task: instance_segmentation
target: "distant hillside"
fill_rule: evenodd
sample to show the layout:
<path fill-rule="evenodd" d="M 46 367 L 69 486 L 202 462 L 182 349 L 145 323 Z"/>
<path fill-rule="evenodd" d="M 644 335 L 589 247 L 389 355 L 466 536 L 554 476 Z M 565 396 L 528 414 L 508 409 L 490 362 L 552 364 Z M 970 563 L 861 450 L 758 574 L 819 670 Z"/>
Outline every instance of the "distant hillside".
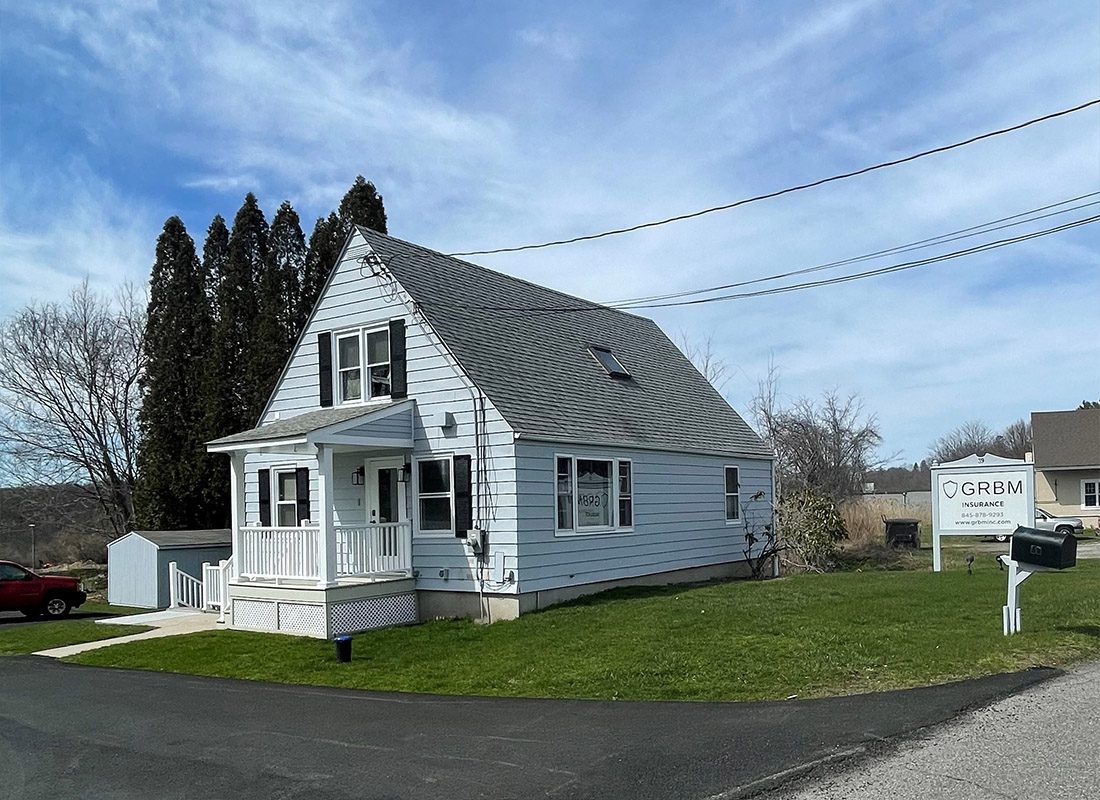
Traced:
<path fill-rule="evenodd" d="M 106 544 L 115 536 L 96 502 L 82 487 L 74 485 L 59 485 L 46 487 L 16 487 L 0 488 L 0 559 L 14 561 L 31 566 L 31 523 L 34 523 L 35 553 L 37 561 L 53 563 L 92 560 L 102 564 L 106 558 Z"/>

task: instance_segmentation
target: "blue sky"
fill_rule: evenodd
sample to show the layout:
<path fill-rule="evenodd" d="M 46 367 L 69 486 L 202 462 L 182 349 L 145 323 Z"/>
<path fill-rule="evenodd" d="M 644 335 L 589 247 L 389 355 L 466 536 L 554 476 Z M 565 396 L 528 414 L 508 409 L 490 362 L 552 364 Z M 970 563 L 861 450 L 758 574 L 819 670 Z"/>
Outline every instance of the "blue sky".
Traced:
<path fill-rule="evenodd" d="M 146 278 L 163 219 L 178 213 L 198 239 L 215 212 L 231 218 L 246 191 L 255 191 L 270 217 L 284 198 L 309 222 L 332 208 L 358 172 L 375 182 L 385 197 L 391 234 L 447 251 L 511 245 L 595 231 L 719 204 L 948 142 L 1100 96 L 1100 7 L 1094 2 L 1006 3 L 856 2 L 829 3 L 326 3 L 303 13 L 301 3 L 4 3 L 0 9 L 0 315 L 31 302 L 57 298 L 85 276 L 103 288 Z M 924 269 L 805 293 L 649 312 L 671 334 L 711 340 L 734 370 L 725 392 L 742 412 L 772 362 L 787 396 L 856 391 L 882 424 L 886 452 L 917 461 L 939 434 L 970 418 L 999 427 L 1034 410 L 1067 408 L 1100 395 L 1100 225 Z M 741 280 L 897 245 L 1100 189 L 1100 112 L 1093 109 L 1019 133 L 858 179 L 647 232 L 560 249 L 478 258 L 479 263 L 593 299 L 609 300 Z"/>

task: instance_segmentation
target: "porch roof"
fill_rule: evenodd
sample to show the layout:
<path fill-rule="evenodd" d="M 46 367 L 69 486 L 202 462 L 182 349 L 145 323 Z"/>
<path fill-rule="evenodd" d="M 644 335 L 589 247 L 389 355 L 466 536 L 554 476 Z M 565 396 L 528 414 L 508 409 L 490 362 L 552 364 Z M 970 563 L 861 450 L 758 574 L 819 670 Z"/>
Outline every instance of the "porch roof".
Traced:
<path fill-rule="evenodd" d="M 344 444 L 382 445 L 400 447 L 412 447 L 412 411 L 415 400 L 399 400 L 384 403 L 321 409 L 274 421 L 258 427 L 207 442 L 207 449 L 213 452 L 261 449 L 277 445 L 298 445 L 331 443 Z M 407 417 L 408 425 L 399 424 L 396 431 L 392 424 L 378 436 L 373 436 L 369 426 L 373 421 L 385 419 L 403 423 L 401 417 Z"/>

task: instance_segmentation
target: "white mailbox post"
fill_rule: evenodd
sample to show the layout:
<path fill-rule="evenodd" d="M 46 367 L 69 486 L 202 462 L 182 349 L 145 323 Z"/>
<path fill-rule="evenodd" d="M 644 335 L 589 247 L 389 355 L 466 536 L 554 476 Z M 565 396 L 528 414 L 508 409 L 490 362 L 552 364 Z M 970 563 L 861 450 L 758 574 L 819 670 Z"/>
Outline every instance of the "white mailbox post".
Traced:
<path fill-rule="evenodd" d="M 933 569 L 941 572 L 941 536 L 1010 535 L 1020 525 L 1034 527 L 1034 465 L 1027 461 L 990 455 L 972 455 L 956 461 L 933 465 L 931 469 L 933 526 Z"/>

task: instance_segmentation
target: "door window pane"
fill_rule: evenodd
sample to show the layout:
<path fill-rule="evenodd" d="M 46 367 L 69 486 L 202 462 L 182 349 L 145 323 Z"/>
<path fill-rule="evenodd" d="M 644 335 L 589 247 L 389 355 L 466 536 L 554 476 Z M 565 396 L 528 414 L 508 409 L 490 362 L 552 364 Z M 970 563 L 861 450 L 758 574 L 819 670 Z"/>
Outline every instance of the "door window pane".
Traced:
<path fill-rule="evenodd" d="M 585 459 L 576 459 L 577 477 L 577 524 L 579 528 L 610 526 L 611 462 Z"/>
<path fill-rule="evenodd" d="M 377 469 L 377 483 L 378 523 L 395 523 L 399 521 L 397 515 L 397 497 L 398 493 L 397 482 L 397 469 L 391 468 Z"/>

